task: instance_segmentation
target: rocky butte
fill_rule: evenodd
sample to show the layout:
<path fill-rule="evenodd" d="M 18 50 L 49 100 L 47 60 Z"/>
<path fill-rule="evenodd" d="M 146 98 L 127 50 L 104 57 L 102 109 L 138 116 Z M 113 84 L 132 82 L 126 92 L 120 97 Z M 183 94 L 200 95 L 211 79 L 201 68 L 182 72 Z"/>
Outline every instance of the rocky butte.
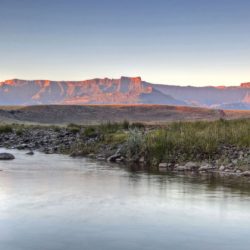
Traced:
<path fill-rule="evenodd" d="M 16 79 L 10 80 L 0 83 L 0 105 L 26 105 L 49 104 L 77 104 L 81 105 L 86 104 L 145 104 L 149 103 L 154 104 L 156 102 L 160 104 L 172 104 L 176 105 L 180 104 L 184 104 L 184 102 L 178 101 L 171 97 L 160 92 L 147 83 L 142 81 L 140 77 L 122 77 L 119 79 L 110 79 L 106 78 L 102 79 L 96 79 L 81 81 L 61 81 L 39 80 L 32 80 L 34 81 Z"/>
<path fill-rule="evenodd" d="M 158 84 L 153 84 L 142 80 L 141 77 L 121 77 L 120 79 L 98 78 L 90 80 L 80 81 L 62 81 L 40 80 L 21 80 L 17 79 L 9 80 L 0 83 L 0 105 L 26 105 L 59 104 L 74 105 L 97 104 L 158 104 L 184 106 L 191 106 L 224 109 L 235 109 L 250 110 L 250 103 L 249 99 L 250 93 L 250 83 L 243 83 L 238 86 L 221 86 L 215 87 L 211 86 L 203 87 L 181 86 Z"/>

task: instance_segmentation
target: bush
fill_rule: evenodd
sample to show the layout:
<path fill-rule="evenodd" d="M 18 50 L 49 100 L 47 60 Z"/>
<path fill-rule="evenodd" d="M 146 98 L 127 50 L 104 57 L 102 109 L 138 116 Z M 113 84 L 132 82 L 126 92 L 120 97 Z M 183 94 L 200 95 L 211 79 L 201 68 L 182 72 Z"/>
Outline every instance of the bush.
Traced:
<path fill-rule="evenodd" d="M 140 130 L 136 129 L 130 129 L 129 132 L 128 136 L 127 141 L 126 153 L 129 158 L 133 158 L 135 156 L 137 157 L 141 155 L 145 150 L 145 137 L 143 133 Z"/>

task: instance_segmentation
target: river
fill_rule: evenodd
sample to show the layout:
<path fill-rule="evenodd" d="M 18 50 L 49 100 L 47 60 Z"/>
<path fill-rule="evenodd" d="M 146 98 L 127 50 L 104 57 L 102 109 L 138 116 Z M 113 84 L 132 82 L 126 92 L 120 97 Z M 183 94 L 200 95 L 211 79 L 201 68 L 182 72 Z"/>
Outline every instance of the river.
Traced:
<path fill-rule="evenodd" d="M 0 250 L 141 250 L 183 250 L 250 250 L 250 191 L 228 187 L 208 178 L 192 177 L 135 171 L 127 168 L 87 159 L 74 159 L 61 155 L 48 155 L 37 153 L 33 156 L 26 155 L 24 151 L 8 151 L 15 155 L 16 159 L 12 161 L 0 161 L 0 191 Z M 0 152 L 6 151 L 0 148 Z"/>

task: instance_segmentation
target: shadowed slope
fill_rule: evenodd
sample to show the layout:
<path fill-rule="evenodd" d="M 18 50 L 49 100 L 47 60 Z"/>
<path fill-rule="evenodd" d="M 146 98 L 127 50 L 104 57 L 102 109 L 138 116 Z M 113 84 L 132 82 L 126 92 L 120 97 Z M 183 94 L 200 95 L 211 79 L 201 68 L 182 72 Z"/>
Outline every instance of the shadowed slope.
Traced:
<path fill-rule="evenodd" d="M 159 124 L 171 121 L 192 120 L 211 120 L 223 118 L 229 119 L 246 117 L 250 118 L 250 112 L 246 111 L 230 111 L 224 112 L 219 110 L 215 110 L 200 108 L 195 108 L 180 106 L 152 105 L 88 105 L 84 106 L 76 105 L 78 106 L 64 105 L 50 105 L 48 106 L 40 106 L 0 108 L 0 121 L 13 122 L 23 122 L 55 124 L 77 123 L 82 124 L 95 124 L 108 121 L 119 122 L 126 120 L 134 122 L 143 122 L 151 124 Z"/>

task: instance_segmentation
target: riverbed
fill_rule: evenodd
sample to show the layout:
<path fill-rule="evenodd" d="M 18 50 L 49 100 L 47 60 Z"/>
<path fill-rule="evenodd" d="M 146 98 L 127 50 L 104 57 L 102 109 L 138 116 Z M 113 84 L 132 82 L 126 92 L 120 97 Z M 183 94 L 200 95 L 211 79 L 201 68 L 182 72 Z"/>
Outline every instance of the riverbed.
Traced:
<path fill-rule="evenodd" d="M 83 158 L 72 158 L 62 155 L 48 155 L 36 152 L 33 156 L 27 155 L 22 151 L 0 149 L 0 152 L 10 152 L 14 154 L 16 159 L 12 161 L 0 161 L 0 206 L 0 249 L 7 250 L 125 250 L 137 249 L 150 250 L 197 250 L 248 250 L 250 245 L 250 190 L 235 188 L 217 183 L 208 178 L 188 177 L 163 173 L 149 173 L 115 165 Z"/>

